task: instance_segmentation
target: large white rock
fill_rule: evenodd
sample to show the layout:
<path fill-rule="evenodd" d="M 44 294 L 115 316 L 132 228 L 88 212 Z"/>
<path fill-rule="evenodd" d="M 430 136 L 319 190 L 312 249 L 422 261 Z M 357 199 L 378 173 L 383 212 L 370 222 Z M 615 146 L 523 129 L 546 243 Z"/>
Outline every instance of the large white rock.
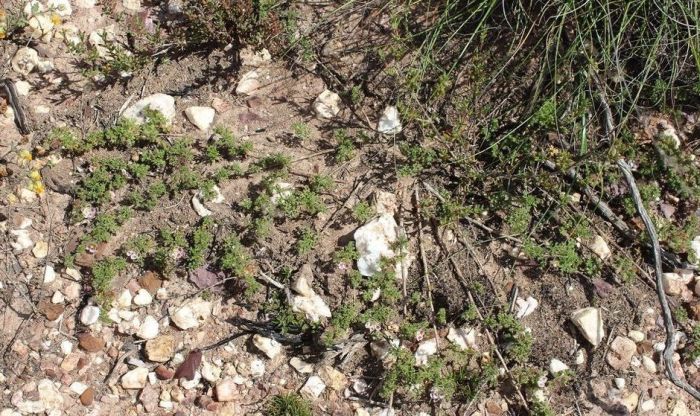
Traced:
<path fill-rule="evenodd" d="M 321 296 L 315 293 L 310 296 L 295 295 L 292 300 L 292 310 L 295 312 L 301 312 L 305 314 L 306 318 L 314 322 L 319 322 L 321 318 L 330 318 L 332 315 L 329 307 Z"/>
<path fill-rule="evenodd" d="M 199 298 L 198 298 L 180 307 L 171 307 L 169 310 L 170 318 L 177 327 L 183 330 L 185 330 L 196 327 L 205 321 L 211 316 L 212 310 L 212 303 Z"/>
<path fill-rule="evenodd" d="M 458 328 L 450 327 L 447 335 L 447 339 L 456 345 L 462 350 L 465 350 L 469 348 L 476 350 L 478 346 L 476 342 L 476 333 L 475 329 L 466 327 Z"/>
<path fill-rule="evenodd" d="M 700 235 L 695 237 L 694 237 L 690 244 L 692 250 L 691 254 L 693 255 L 692 261 L 696 264 L 700 263 Z"/>
<path fill-rule="evenodd" d="M 31 48 L 27 47 L 23 47 L 18 49 L 11 61 L 11 65 L 14 71 L 18 73 L 23 75 L 27 75 L 38 65 L 39 61 L 38 55 L 37 51 Z"/>
<path fill-rule="evenodd" d="M 121 384 L 123 388 L 128 389 L 141 389 L 146 386 L 149 370 L 145 367 L 139 367 L 125 373 L 121 378 Z"/>
<path fill-rule="evenodd" d="M 359 256 L 357 262 L 358 269 L 363 276 L 371 276 L 381 270 L 381 258 L 393 258 L 395 253 L 391 246 L 397 239 L 397 224 L 392 214 L 384 214 L 355 230 L 354 237 L 357 251 Z"/>
<path fill-rule="evenodd" d="M 275 340 L 270 338 L 264 337 L 258 334 L 255 334 L 252 339 L 255 347 L 265 354 L 268 358 L 273 359 L 279 355 L 282 351 L 282 345 Z"/>
<path fill-rule="evenodd" d="M 601 310 L 594 307 L 586 307 L 573 312 L 571 316 L 572 321 L 580 331 L 585 338 L 595 347 L 599 345 L 604 337 L 604 327 Z"/>
<path fill-rule="evenodd" d="M 34 243 L 29 235 L 29 230 L 25 229 L 16 229 L 9 232 L 16 240 L 10 243 L 10 244 L 13 249 L 17 251 L 21 251 L 31 247 L 33 247 Z"/>
<path fill-rule="evenodd" d="M 39 399 L 43 404 L 46 409 L 55 410 L 62 410 L 64 399 L 62 394 L 53 382 L 49 379 L 43 379 L 38 382 L 37 388 L 39 396 Z"/>
<path fill-rule="evenodd" d="M 215 112 L 214 108 L 201 106 L 194 106 L 186 109 L 185 114 L 189 121 L 199 129 L 205 131 L 210 127 L 214 120 L 216 111 Z"/>
<path fill-rule="evenodd" d="M 326 386 L 322 379 L 318 375 L 314 375 L 309 377 L 303 387 L 301 388 L 300 393 L 303 396 L 309 399 L 315 399 L 319 397 L 324 390 L 325 390 Z"/>
<path fill-rule="evenodd" d="M 560 360 L 555 358 L 553 358 L 550 362 L 549 366 L 549 370 L 552 375 L 555 376 L 558 374 L 567 370 L 569 370 L 569 366 L 568 366 Z"/>
<path fill-rule="evenodd" d="M 142 288 L 138 290 L 136 294 L 133 298 L 133 303 L 138 306 L 144 306 L 149 305 L 152 301 L 152 296 L 147 290 Z"/>
<path fill-rule="evenodd" d="M 209 216 L 213 214 L 213 212 L 206 208 L 202 202 L 201 202 L 196 194 L 192 198 L 191 203 L 192 201 L 192 206 L 195 211 L 200 217 L 204 217 Z"/>
<path fill-rule="evenodd" d="M 122 0 L 122 4 L 125 9 L 134 12 L 140 11 L 141 9 L 141 0 Z"/>
<path fill-rule="evenodd" d="M 88 326 L 93 324 L 97 322 L 99 318 L 100 314 L 100 308 L 96 306 L 92 305 L 88 305 L 83 308 L 80 315 L 80 320 L 82 324 Z"/>
<path fill-rule="evenodd" d="M 427 365 L 429 357 L 437 353 L 437 339 L 432 339 L 421 342 L 416 350 L 415 354 L 414 354 L 417 366 L 422 366 Z"/>
<path fill-rule="evenodd" d="M 157 93 L 143 98 L 130 106 L 123 112 L 122 116 L 133 120 L 139 124 L 145 123 L 146 119 L 143 111 L 148 108 L 159 111 L 166 119 L 170 124 L 176 115 L 175 102 L 175 98 L 167 94 Z"/>
<path fill-rule="evenodd" d="M 337 94 L 327 89 L 326 89 L 316 98 L 313 104 L 313 108 L 317 115 L 322 118 L 330 119 L 336 116 L 340 111 L 340 96 Z"/>
<path fill-rule="evenodd" d="M 384 110 L 380 118 L 377 126 L 377 130 L 381 133 L 388 134 L 399 134 L 402 130 L 402 124 L 399 117 L 399 113 L 396 107 L 392 106 L 387 106 Z"/>
<path fill-rule="evenodd" d="M 48 264 L 47 264 L 44 269 L 43 282 L 45 284 L 49 284 L 55 281 L 56 279 L 56 273 L 52 265 Z"/>
<path fill-rule="evenodd" d="M 516 300 L 516 305 L 517 309 L 516 316 L 521 319 L 533 313 L 539 305 L 538 301 L 534 298 L 528 295 L 527 299 L 523 299 L 519 297 Z"/>
<path fill-rule="evenodd" d="M 597 256 L 603 260 L 605 260 L 611 256 L 611 251 L 607 243 L 603 237 L 599 235 L 596 235 L 592 242 L 588 244 L 589 249 L 594 252 Z"/>
<path fill-rule="evenodd" d="M 136 334 L 139 338 L 146 340 L 150 340 L 156 338 L 159 332 L 159 324 L 157 320 L 151 315 L 147 315 L 144 319 L 139 328 Z"/>
<path fill-rule="evenodd" d="M 260 88 L 261 84 L 259 80 L 258 81 L 259 76 L 258 71 L 252 70 L 243 75 L 236 88 L 236 93 L 240 95 L 252 95 L 253 92 Z"/>
<path fill-rule="evenodd" d="M 679 295 L 685 290 L 687 290 L 687 286 L 692 279 L 692 275 L 690 278 L 684 277 L 676 273 L 662 273 L 662 282 L 664 290 L 667 294 L 672 296 Z"/>
<path fill-rule="evenodd" d="M 263 66 L 271 61 L 271 55 L 267 49 L 262 49 L 256 52 L 252 47 L 248 47 L 241 50 L 239 54 L 243 66 L 247 66 L 256 67 Z"/>

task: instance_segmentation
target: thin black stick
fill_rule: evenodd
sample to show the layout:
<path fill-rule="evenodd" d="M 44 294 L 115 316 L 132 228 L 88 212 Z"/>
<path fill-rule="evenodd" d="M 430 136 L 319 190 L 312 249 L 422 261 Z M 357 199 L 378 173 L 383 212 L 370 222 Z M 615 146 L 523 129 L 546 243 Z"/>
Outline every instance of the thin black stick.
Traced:
<path fill-rule="evenodd" d="M 617 163 L 625 177 L 629 185 L 636 208 L 644 223 L 651 242 L 654 255 L 654 265 L 656 277 L 656 289 L 662 312 L 666 333 L 665 348 L 663 352 L 663 358 L 667 374 L 670 380 L 677 386 L 693 396 L 696 400 L 700 400 L 700 392 L 675 374 L 674 370 L 673 355 L 675 351 L 676 344 L 675 331 L 673 323 L 672 316 L 662 281 L 662 269 L 661 250 L 656 230 L 653 223 L 648 215 L 644 206 L 633 175 L 632 175 L 630 166 L 621 158 Z"/>

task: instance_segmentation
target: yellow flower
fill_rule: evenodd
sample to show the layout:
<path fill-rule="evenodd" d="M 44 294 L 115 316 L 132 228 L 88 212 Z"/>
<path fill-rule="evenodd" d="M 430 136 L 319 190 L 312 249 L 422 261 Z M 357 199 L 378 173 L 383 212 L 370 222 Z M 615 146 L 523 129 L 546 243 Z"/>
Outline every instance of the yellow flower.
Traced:
<path fill-rule="evenodd" d="M 22 149 L 18 154 L 21 161 L 25 161 L 28 162 L 32 160 L 33 158 L 31 152 L 25 149 Z"/>
<path fill-rule="evenodd" d="M 40 182 L 33 182 L 30 187 L 30 189 L 38 195 L 40 195 L 44 193 L 45 192 L 45 188 L 43 184 Z"/>
<path fill-rule="evenodd" d="M 29 173 L 28 177 L 34 181 L 39 181 L 41 180 L 41 176 L 39 172 L 36 170 L 34 170 Z"/>
<path fill-rule="evenodd" d="M 50 18 L 51 22 L 56 26 L 60 25 L 61 23 L 61 18 L 58 14 L 54 13 L 50 16 Z"/>

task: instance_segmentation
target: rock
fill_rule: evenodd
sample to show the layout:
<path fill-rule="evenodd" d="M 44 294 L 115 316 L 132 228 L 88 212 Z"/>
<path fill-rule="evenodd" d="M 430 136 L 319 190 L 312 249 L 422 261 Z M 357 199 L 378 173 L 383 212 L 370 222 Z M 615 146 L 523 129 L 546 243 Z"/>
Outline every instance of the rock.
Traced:
<path fill-rule="evenodd" d="M 611 367 L 616 370 L 624 370 L 629 367 L 632 357 L 636 351 L 636 345 L 631 339 L 621 336 L 617 336 L 612 342 L 608 353 L 606 356 L 606 360 Z"/>
<path fill-rule="evenodd" d="M 77 366 L 80 359 L 80 354 L 73 352 L 65 356 L 60 365 L 60 368 L 66 372 L 70 372 L 74 370 Z"/>
<path fill-rule="evenodd" d="M 618 390 L 622 390 L 624 389 L 626 384 L 626 380 L 623 378 L 615 378 L 614 381 L 614 383 L 616 387 Z"/>
<path fill-rule="evenodd" d="M 340 111 L 340 96 L 332 91 L 326 89 L 317 97 L 313 103 L 313 109 L 319 117 L 329 119 L 334 118 Z"/>
<path fill-rule="evenodd" d="M 175 373 L 175 371 L 162 365 L 158 365 L 154 370 L 155 373 L 158 379 L 163 380 L 168 380 L 173 378 Z"/>
<path fill-rule="evenodd" d="M 78 382 L 73 382 L 69 387 L 70 390 L 74 393 L 78 395 L 81 395 L 88 387 L 88 386 L 82 383 Z"/>
<path fill-rule="evenodd" d="M 92 353 L 98 352 L 102 350 L 105 346 L 105 342 L 103 339 L 96 337 L 89 333 L 82 333 L 78 335 L 79 346 L 86 351 Z"/>
<path fill-rule="evenodd" d="M 447 339 L 456 345 L 462 350 L 465 350 L 469 348 L 476 350 L 479 348 L 476 342 L 476 331 L 472 328 L 464 327 L 460 328 L 456 328 L 450 327 L 447 335 Z"/>
<path fill-rule="evenodd" d="M 256 358 L 251 361 L 249 366 L 250 376 L 254 378 L 258 378 L 262 377 L 265 373 L 265 367 L 266 369 L 265 363 L 261 360 Z"/>
<path fill-rule="evenodd" d="M 666 294 L 671 296 L 680 295 L 687 287 L 687 283 L 685 279 L 676 273 L 662 273 L 662 283 Z"/>
<path fill-rule="evenodd" d="M 86 8 L 84 9 L 95 7 L 97 0 L 74 0 L 75 3 L 77 7 L 82 8 Z"/>
<path fill-rule="evenodd" d="M 641 359 L 642 366 L 650 373 L 656 373 L 657 371 L 657 366 L 655 362 L 650 357 L 646 356 L 642 356 Z"/>
<path fill-rule="evenodd" d="M 639 396 L 637 393 L 633 392 L 622 399 L 621 403 L 629 412 L 633 412 L 636 408 L 638 404 L 639 400 Z"/>
<path fill-rule="evenodd" d="M 586 340 L 595 347 L 598 346 L 604 337 L 604 328 L 601 310 L 593 307 L 586 307 L 573 312 L 571 318 L 573 322 L 580 331 Z"/>
<path fill-rule="evenodd" d="M 371 276 L 381 270 L 381 262 L 383 258 L 391 258 L 395 257 L 395 253 L 392 248 L 397 239 L 397 225 L 393 216 L 389 214 L 384 214 L 369 222 L 355 231 L 354 236 L 358 253 L 357 267 L 361 274 L 365 276 Z"/>
<path fill-rule="evenodd" d="M 71 353 L 73 349 L 73 344 L 72 342 L 67 340 L 63 340 L 60 345 L 61 352 L 65 355 L 67 355 Z"/>
<path fill-rule="evenodd" d="M 35 244 L 29 236 L 29 230 L 25 229 L 17 229 L 15 230 L 10 230 L 10 235 L 14 237 L 15 241 L 11 242 L 10 244 L 13 249 L 17 251 L 22 251 L 31 247 Z"/>
<path fill-rule="evenodd" d="M 516 300 L 516 305 L 517 309 L 516 316 L 521 319 L 533 313 L 539 305 L 538 301 L 534 298 L 528 295 L 527 299 L 523 299 L 519 297 Z"/>
<path fill-rule="evenodd" d="M 671 416 L 690 416 L 689 411 L 685 402 L 678 400 L 672 409 L 671 414 Z"/>
<path fill-rule="evenodd" d="M 65 309 L 63 305 L 59 304 L 55 304 L 51 302 L 47 299 L 42 299 L 37 306 L 37 310 L 43 314 L 47 319 L 47 320 L 52 322 L 56 320 L 61 316 Z"/>
<path fill-rule="evenodd" d="M 52 11 L 60 16 L 65 17 L 72 15 L 72 8 L 69 0 L 48 0 L 47 5 Z"/>
<path fill-rule="evenodd" d="M 603 260 L 605 260 L 612 255 L 611 251 L 606 241 L 600 235 L 596 235 L 593 241 L 589 243 L 588 247 L 592 251 L 600 258 Z"/>
<path fill-rule="evenodd" d="M 308 378 L 306 382 L 299 392 L 302 396 L 312 400 L 318 398 L 324 390 L 325 390 L 326 386 L 323 381 L 319 376 L 313 375 Z"/>
<path fill-rule="evenodd" d="M 258 334 L 255 334 L 252 339 L 254 344 L 256 348 L 265 354 L 268 358 L 273 359 L 277 356 L 282 352 L 282 347 L 280 343 L 275 340 L 270 338 L 264 337 Z"/>
<path fill-rule="evenodd" d="M 146 356 L 150 361 L 159 362 L 166 362 L 170 360 L 173 355 L 175 348 L 175 338 L 171 335 L 163 335 L 156 338 L 148 340 L 145 345 Z"/>
<path fill-rule="evenodd" d="M 270 198 L 270 202 L 274 205 L 278 204 L 278 203 L 287 198 L 293 194 L 294 187 L 292 184 L 280 181 L 274 183 L 271 197 Z"/>
<path fill-rule="evenodd" d="M 643 332 L 636 330 L 630 330 L 628 333 L 628 337 L 634 341 L 635 343 L 639 343 L 645 340 L 645 335 Z"/>
<path fill-rule="evenodd" d="M 138 290 L 136 294 L 133 298 L 133 303 L 138 306 L 144 306 L 149 305 L 152 301 L 153 300 L 152 296 L 147 290 L 142 288 Z"/>
<path fill-rule="evenodd" d="M 414 354 L 417 366 L 422 366 L 427 365 L 429 357 L 437 353 L 437 339 L 430 339 L 420 343 Z"/>
<path fill-rule="evenodd" d="M 159 111 L 166 119 L 169 124 L 172 122 L 176 115 L 175 102 L 173 97 L 162 93 L 158 93 L 146 97 L 138 101 L 129 107 L 123 112 L 122 116 L 133 120 L 138 124 L 143 124 L 146 120 L 143 110 L 148 108 Z"/>
<path fill-rule="evenodd" d="M 252 95 L 253 92 L 260 88 L 261 85 L 258 79 L 259 75 L 257 71 L 253 70 L 243 75 L 236 88 L 236 94 L 243 95 Z"/>
<path fill-rule="evenodd" d="M 586 354 L 584 350 L 579 348 L 575 355 L 575 364 L 580 366 L 584 364 L 586 360 Z"/>
<path fill-rule="evenodd" d="M 82 276 L 79 271 L 73 268 L 65 268 L 65 273 L 75 281 L 80 281 L 82 280 Z"/>
<path fill-rule="evenodd" d="M 193 196 L 191 201 L 192 203 L 193 208 L 197 214 L 201 217 L 205 217 L 213 214 L 212 213 L 212 212 L 203 205 L 198 198 L 196 194 L 195 196 Z"/>
<path fill-rule="evenodd" d="M 210 127 L 214 120 L 216 111 L 212 107 L 194 106 L 186 109 L 185 114 L 189 121 L 199 129 L 205 131 Z"/>
<path fill-rule="evenodd" d="M 56 279 L 56 273 L 52 265 L 48 264 L 44 267 L 43 284 L 47 285 L 53 283 Z"/>
<path fill-rule="evenodd" d="M 558 375 L 558 374 L 568 370 L 571 369 L 566 364 L 558 359 L 555 358 L 550 361 L 549 368 L 550 373 L 554 376 Z"/>
<path fill-rule="evenodd" d="M 36 258 L 41 259 L 45 258 L 48 254 L 48 243 L 45 241 L 38 241 L 35 245 L 32 251 L 33 254 Z"/>
<path fill-rule="evenodd" d="M 95 390 L 91 387 L 89 387 L 80 395 L 79 399 L 82 405 L 85 406 L 89 406 L 93 403 L 95 394 Z"/>
<path fill-rule="evenodd" d="M 694 237 L 690 244 L 692 252 L 690 256 L 693 262 L 693 263 L 698 264 L 700 261 L 700 235 Z"/>
<path fill-rule="evenodd" d="M 19 96 L 28 96 L 31 89 L 31 84 L 25 81 L 16 81 L 15 83 L 14 81 L 15 89 L 16 91 Z"/>
<path fill-rule="evenodd" d="M 132 298 L 133 298 L 131 293 L 129 289 L 124 289 L 120 294 L 116 301 L 118 307 L 126 309 L 130 308 L 132 302 Z"/>
<path fill-rule="evenodd" d="M 180 307 L 171 307 L 169 310 L 170 317 L 174 324 L 180 329 L 185 330 L 196 327 L 207 320 L 211 316 L 212 308 L 212 304 L 200 298 L 198 298 Z"/>
<path fill-rule="evenodd" d="M 399 134 L 402 130 L 402 124 L 400 120 L 398 111 L 396 107 L 392 106 L 387 106 L 384 110 L 380 118 L 377 126 L 377 130 L 381 133 L 388 134 Z"/>
<path fill-rule="evenodd" d="M 318 373 L 319 377 L 323 380 L 326 385 L 332 389 L 338 391 L 342 391 L 347 384 L 348 380 L 346 376 L 343 373 L 328 365 L 323 365 L 320 369 Z"/>
<path fill-rule="evenodd" d="M 83 308 L 80 315 L 80 322 L 84 325 L 88 326 L 94 324 L 99 320 L 100 314 L 100 308 L 96 306 L 92 305 L 88 305 Z"/>
<path fill-rule="evenodd" d="M 215 391 L 216 399 L 221 402 L 232 401 L 239 397 L 238 393 L 238 389 L 236 385 L 232 379 L 228 378 L 223 380 L 216 384 Z"/>
<path fill-rule="evenodd" d="M 146 340 L 152 340 L 158 336 L 159 330 L 159 324 L 157 320 L 151 315 L 147 315 L 137 330 L 136 335 L 140 338 Z"/>
<path fill-rule="evenodd" d="M 252 47 L 247 47 L 238 52 L 243 66 L 259 67 L 268 63 L 271 61 L 271 55 L 267 49 L 262 49 L 256 52 Z"/>
<path fill-rule="evenodd" d="M 137 12 L 141 10 L 141 0 L 122 0 L 122 4 L 125 9 L 133 12 Z"/>
<path fill-rule="evenodd" d="M 295 295 L 292 300 L 292 310 L 295 312 L 301 312 L 305 314 L 305 317 L 313 322 L 319 322 L 321 318 L 330 318 L 332 315 L 329 307 L 321 296 L 314 294 L 311 296 L 301 296 Z"/>
<path fill-rule="evenodd" d="M 37 387 L 39 399 L 47 410 L 56 410 L 60 412 L 62 409 L 64 400 L 62 394 L 50 379 L 43 379 L 38 382 Z"/>
<path fill-rule="evenodd" d="M 149 372 L 147 368 L 143 367 L 139 367 L 125 373 L 121 378 L 121 384 L 123 388 L 128 389 L 141 389 L 145 387 L 147 382 L 148 374 Z"/>
<path fill-rule="evenodd" d="M 655 402 L 653 399 L 649 399 L 642 402 L 639 406 L 640 413 L 641 412 L 647 412 L 655 409 Z"/>
<path fill-rule="evenodd" d="M 309 374 L 313 372 L 313 365 L 302 360 L 297 357 L 294 357 L 290 359 L 289 363 L 295 370 L 301 374 Z"/>
<path fill-rule="evenodd" d="M 313 279 L 313 274 L 312 269 L 310 264 L 306 263 L 301 268 L 298 276 L 292 284 L 291 289 L 300 295 L 305 296 L 313 296 L 315 293 L 312 287 L 311 282 Z"/>
<path fill-rule="evenodd" d="M 214 365 L 207 360 L 203 360 L 201 373 L 203 378 L 208 382 L 213 383 L 220 379 L 222 371 L 222 368 Z"/>
<path fill-rule="evenodd" d="M 162 281 L 156 273 L 149 271 L 141 276 L 138 280 L 139 285 L 144 289 L 145 289 L 152 295 L 156 294 L 162 285 Z"/>

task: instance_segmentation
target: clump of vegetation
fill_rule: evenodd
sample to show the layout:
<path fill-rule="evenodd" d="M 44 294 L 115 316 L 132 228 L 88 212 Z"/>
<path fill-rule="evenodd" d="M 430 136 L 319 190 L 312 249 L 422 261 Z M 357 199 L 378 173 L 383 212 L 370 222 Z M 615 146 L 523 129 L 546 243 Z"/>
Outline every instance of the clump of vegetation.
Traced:
<path fill-rule="evenodd" d="M 311 404 L 296 393 L 288 393 L 274 396 L 268 401 L 265 407 L 266 414 L 272 416 L 311 416 L 312 414 Z"/>

